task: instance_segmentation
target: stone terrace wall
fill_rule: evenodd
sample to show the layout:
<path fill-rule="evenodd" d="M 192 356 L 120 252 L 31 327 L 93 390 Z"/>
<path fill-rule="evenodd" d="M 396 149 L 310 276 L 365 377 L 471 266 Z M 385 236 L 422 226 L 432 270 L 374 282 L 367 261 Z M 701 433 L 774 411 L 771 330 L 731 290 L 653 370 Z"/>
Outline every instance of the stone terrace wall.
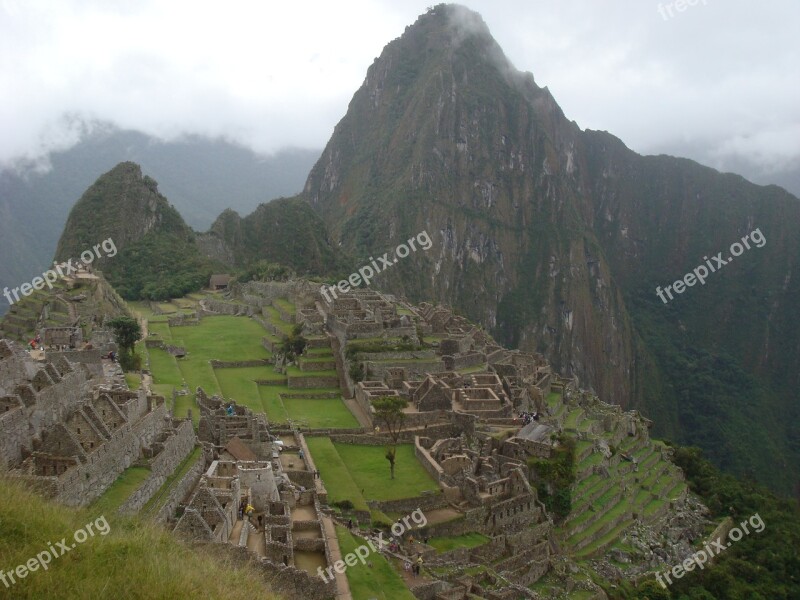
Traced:
<path fill-rule="evenodd" d="M 315 377 L 307 376 L 289 376 L 288 381 L 288 388 L 335 388 L 339 387 L 339 382 L 338 377 L 334 376 Z"/>
<path fill-rule="evenodd" d="M 154 517 L 157 522 L 161 523 L 165 523 L 174 516 L 179 504 L 184 500 L 191 491 L 195 489 L 202 475 L 205 471 L 205 461 L 203 456 L 200 456 L 196 462 L 189 470 L 168 492 L 168 498 L 162 507 Z"/>
<path fill-rule="evenodd" d="M 241 315 L 250 315 L 253 313 L 253 309 L 249 306 L 244 304 L 239 304 L 211 298 L 209 298 L 204 301 L 207 310 L 221 314 L 238 316 Z"/>
<path fill-rule="evenodd" d="M 137 512 L 145 505 L 175 471 L 182 462 L 193 450 L 196 439 L 191 421 L 185 420 L 180 423 L 175 432 L 165 441 L 163 450 L 150 462 L 151 474 L 117 511 L 123 513 Z"/>

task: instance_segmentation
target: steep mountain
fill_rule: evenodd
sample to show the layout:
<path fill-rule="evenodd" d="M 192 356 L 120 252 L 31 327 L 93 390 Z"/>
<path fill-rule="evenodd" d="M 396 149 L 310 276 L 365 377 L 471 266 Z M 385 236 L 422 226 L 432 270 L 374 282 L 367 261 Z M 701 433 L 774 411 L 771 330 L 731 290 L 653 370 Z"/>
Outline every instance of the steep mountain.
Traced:
<path fill-rule="evenodd" d="M 300 274 L 328 275 L 342 270 L 343 264 L 339 251 L 330 244 L 324 223 L 307 202 L 299 198 L 281 198 L 259 206 L 255 211 L 243 218 L 233 210 L 227 210 L 218 217 L 208 233 L 199 236 L 198 241 L 205 254 L 232 265 L 248 265 L 260 259 L 289 266 Z"/>
<path fill-rule="evenodd" d="M 276 197 L 294 194 L 301 190 L 305 179 L 319 152 L 315 150 L 284 150 L 270 156 L 262 156 L 228 141 L 193 136 L 166 142 L 135 131 L 121 130 L 105 122 L 86 125 L 88 133 L 72 148 L 51 153 L 48 158 L 50 169 L 45 171 L 22 165 L 0 171 L 0 257 L 0 281 L 2 285 L 16 286 L 42 272 L 50 262 L 71 206 L 97 178 L 120 162 L 132 161 L 142 166 L 143 170 L 158 181 L 162 190 L 191 226 L 199 230 L 207 229 L 221 210 L 229 207 L 240 212 L 251 212 L 260 203 Z M 8 308 L 5 299 L 0 295 L 0 315 Z"/>
<path fill-rule="evenodd" d="M 558 370 L 575 375 L 607 401 L 638 408 L 656 420 L 656 434 L 704 447 L 715 462 L 739 474 L 749 474 L 786 493 L 800 477 L 800 430 L 796 391 L 800 376 L 800 322 L 795 305 L 800 294 L 800 201 L 780 188 L 758 186 L 685 160 L 666 156 L 639 156 L 608 132 L 584 131 L 567 119 L 548 90 L 511 65 L 479 16 L 460 6 L 439 5 L 428 10 L 375 60 L 307 181 L 302 194 L 327 224 L 333 244 L 363 263 L 424 230 L 433 237 L 434 247 L 399 260 L 381 284 L 412 298 L 448 302 L 487 326 L 504 343 L 545 353 Z M 719 253 L 730 258 L 729 246 L 758 229 L 767 243 L 747 249 L 717 273 L 665 304 L 655 294 Z"/>
<path fill-rule="evenodd" d="M 119 164 L 89 187 L 72 209 L 57 247 L 55 259 L 59 261 L 88 262 L 92 268 L 102 270 L 110 283 L 126 299 L 150 298 L 161 299 L 179 296 L 205 285 L 214 267 L 211 261 L 202 255 L 196 243 L 195 234 L 165 197 L 159 193 L 156 181 L 143 173 L 140 166 L 129 161 Z"/>

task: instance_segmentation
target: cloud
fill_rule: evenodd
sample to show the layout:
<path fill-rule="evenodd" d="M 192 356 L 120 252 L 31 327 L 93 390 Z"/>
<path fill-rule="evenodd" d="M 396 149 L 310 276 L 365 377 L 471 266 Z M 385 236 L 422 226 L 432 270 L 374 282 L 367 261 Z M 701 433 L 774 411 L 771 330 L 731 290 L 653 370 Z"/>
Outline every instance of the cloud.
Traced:
<path fill-rule="evenodd" d="M 224 6 L 203 0 L 105 2 L 85 0 L 0 0 L 0 163 L 21 156 L 37 157 L 49 148 L 63 146 L 82 134 L 75 117 L 106 120 L 167 139 L 186 133 L 229 137 L 264 153 L 289 145 L 322 148 L 375 57 L 428 7 L 428 3 L 372 0 L 333 3 L 311 0 L 301 4 L 240 0 Z M 793 28 L 800 15 L 800 6 L 793 0 L 777 0 L 761 6 L 741 0 L 706 0 L 664 21 L 657 2 L 646 0 L 561 0 L 547 3 L 477 0 L 467 5 L 480 13 L 516 68 L 533 72 L 538 85 L 547 85 L 567 115 L 582 127 L 609 130 L 639 152 L 654 152 L 664 148 L 683 148 L 709 160 L 731 152 L 764 162 L 789 160 L 799 155 L 796 132 L 800 126 L 800 79 L 795 76 L 800 44 Z"/>

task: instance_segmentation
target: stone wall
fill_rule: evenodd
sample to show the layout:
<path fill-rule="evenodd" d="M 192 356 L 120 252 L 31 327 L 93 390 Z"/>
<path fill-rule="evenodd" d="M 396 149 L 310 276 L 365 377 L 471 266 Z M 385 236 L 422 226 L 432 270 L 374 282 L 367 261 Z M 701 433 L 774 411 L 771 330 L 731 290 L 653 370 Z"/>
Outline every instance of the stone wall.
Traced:
<path fill-rule="evenodd" d="M 154 518 L 158 523 L 164 523 L 173 518 L 178 507 L 186 498 L 191 491 L 195 489 L 205 471 L 206 463 L 202 454 L 195 463 L 180 480 L 167 491 L 168 496 L 165 502 Z"/>
<path fill-rule="evenodd" d="M 150 461 L 151 474 L 141 485 L 120 507 L 118 511 L 123 514 L 137 512 L 147 503 L 192 451 L 194 447 L 196 439 L 191 421 L 185 420 L 180 422 L 174 433 L 165 440 L 163 450 Z"/>
<path fill-rule="evenodd" d="M 215 313 L 221 314 L 238 316 L 241 315 L 251 315 L 253 312 L 252 308 L 244 304 L 239 304 L 211 298 L 207 298 L 204 302 L 206 309 Z"/>
<path fill-rule="evenodd" d="M 257 360 L 230 361 L 211 360 L 210 363 L 213 368 L 234 368 L 253 367 L 266 366 L 272 364 L 266 359 L 255 359 Z"/>
<path fill-rule="evenodd" d="M 335 376 L 314 377 L 308 376 L 288 376 L 288 388 L 332 388 L 339 387 L 339 379 Z"/>

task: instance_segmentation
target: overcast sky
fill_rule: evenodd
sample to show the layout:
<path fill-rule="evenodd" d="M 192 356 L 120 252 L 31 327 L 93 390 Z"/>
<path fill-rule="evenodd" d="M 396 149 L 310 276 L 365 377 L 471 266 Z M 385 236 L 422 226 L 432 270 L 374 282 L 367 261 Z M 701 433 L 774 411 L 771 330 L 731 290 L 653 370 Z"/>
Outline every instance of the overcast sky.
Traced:
<path fill-rule="evenodd" d="M 276 2 L 272 0 L 216 2 L 200 0 L 0 0 L 0 163 L 70 142 L 69 117 L 105 120 L 167 138 L 186 133 L 223 135 L 265 153 L 286 146 L 323 148 L 374 58 L 428 7 L 430 2 L 387 0 Z M 476 0 L 463 3 L 480 13 L 516 68 L 533 73 L 538 85 L 548 86 L 568 117 L 584 128 L 608 130 L 640 153 L 667 152 L 689 155 L 709 164 L 722 157 L 738 155 L 774 168 L 800 158 L 800 1 L 773 0 L 763 3 L 740 0 L 695 0 L 695 6 L 646 0 Z"/>

